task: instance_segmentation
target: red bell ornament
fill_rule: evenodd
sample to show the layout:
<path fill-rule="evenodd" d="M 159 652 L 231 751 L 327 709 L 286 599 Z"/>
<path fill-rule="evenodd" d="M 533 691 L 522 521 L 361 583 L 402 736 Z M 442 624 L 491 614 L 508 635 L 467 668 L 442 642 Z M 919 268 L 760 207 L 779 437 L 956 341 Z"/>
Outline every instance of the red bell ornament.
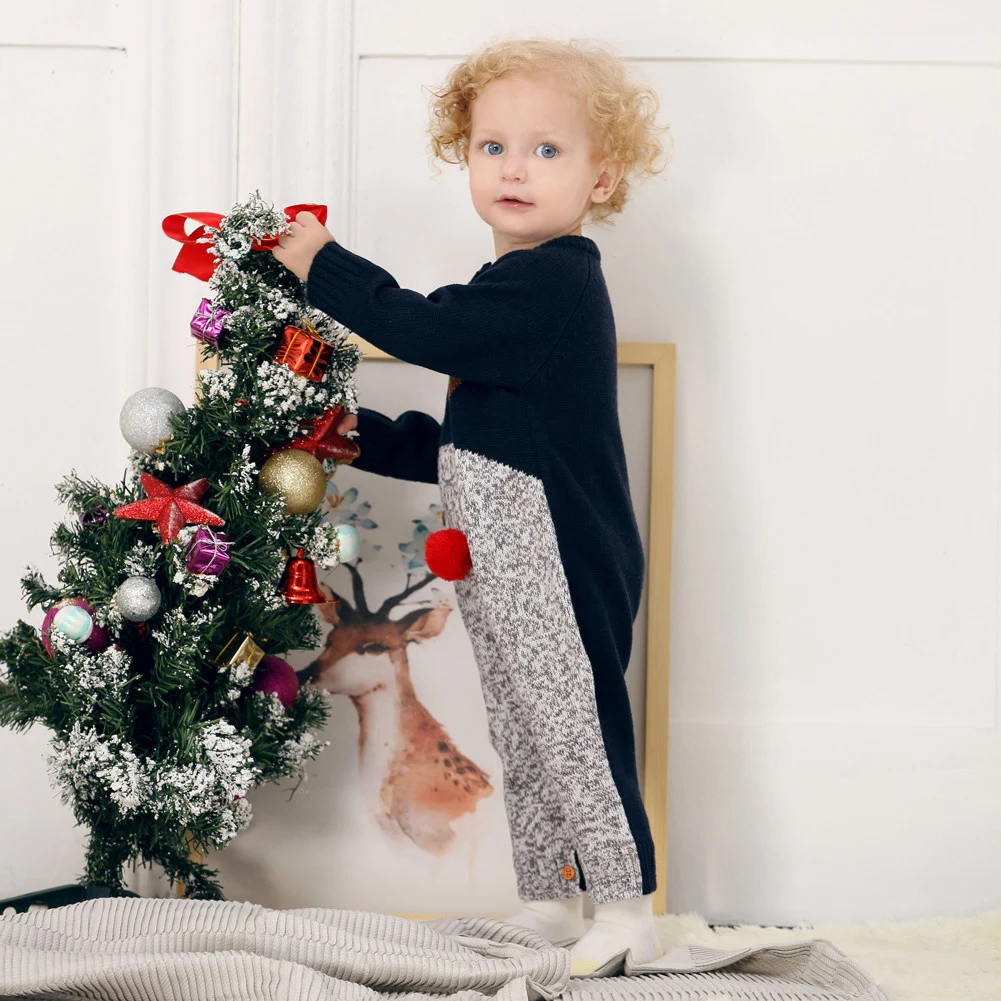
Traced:
<path fill-rule="evenodd" d="M 296 556 L 291 559 L 287 565 L 280 589 L 288 604 L 323 604 L 328 600 L 319 587 L 314 562 L 304 555 L 304 549 L 300 548 Z"/>
<path fill-rule="evenodd" d="M 473 569 L 467 539 L 459 529 L 447 528 L 431 533 L 426 540 L 424 558 L 429 570 L 442 579 L 452 581 L 463 579 Z"/>

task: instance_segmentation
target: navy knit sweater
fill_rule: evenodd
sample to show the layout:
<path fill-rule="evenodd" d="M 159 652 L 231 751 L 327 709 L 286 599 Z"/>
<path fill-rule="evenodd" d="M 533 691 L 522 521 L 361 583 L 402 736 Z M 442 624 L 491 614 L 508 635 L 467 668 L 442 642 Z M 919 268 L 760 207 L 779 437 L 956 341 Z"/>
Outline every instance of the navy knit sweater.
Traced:
<path fill-rule="evenodd" d="M 448 442 L 542 479 L 578 618 L 585 607 L 619 632 L 630 628 L 639 604 L 645 560 L 631 500 L 617 407 L 617 347 L 613 316 L 596 243 L 588 237 L 565 234 L 530 249 L 512 250 L 480 268 L 467 284 L 448 284 L 425 295 L 402 287 L 385 269 L 331 241 L 321 248 L 310 267 L 307 284 L 307 301 L 365 339 L 397 358 L 453 377 L 442 424 L 423 412 L 407 411 L 394 420 L 366 408 L 359 410 L 356 468 L 408 480 L 436 483 L 438 446 Z M 629 650 L 628 637 L 616 637 Z M 604 612 L 593 605 L 609 602 Z"/>

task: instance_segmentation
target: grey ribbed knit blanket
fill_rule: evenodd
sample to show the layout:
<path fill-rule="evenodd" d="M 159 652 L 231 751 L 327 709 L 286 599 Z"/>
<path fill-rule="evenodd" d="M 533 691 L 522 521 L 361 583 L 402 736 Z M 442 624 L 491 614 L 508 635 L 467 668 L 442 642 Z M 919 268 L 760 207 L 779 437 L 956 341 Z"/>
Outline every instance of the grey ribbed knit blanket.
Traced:
<path fill-rule="evenodd" d="M 0 996 L 121 1001 L 374 1001 L 381 997 L 410 1001 L 447 998 L 451 1001 L 497 1001 L 661 999 L 672 1001 L 889 1001 L 868 975 L 824 939 L 724 952 L 690 945 L 672 949 L 653 964 L 625 970 L 628 975 L 595 979 L 569 978 L 569 951 L 551 945 L 533 932 L 491 918 L 467 917 L 421 921 L 372 912 L 331 909 L 274 910 L 247 903 L 140 898 L 96 899 L 69 906 L 0 917 Z"/>

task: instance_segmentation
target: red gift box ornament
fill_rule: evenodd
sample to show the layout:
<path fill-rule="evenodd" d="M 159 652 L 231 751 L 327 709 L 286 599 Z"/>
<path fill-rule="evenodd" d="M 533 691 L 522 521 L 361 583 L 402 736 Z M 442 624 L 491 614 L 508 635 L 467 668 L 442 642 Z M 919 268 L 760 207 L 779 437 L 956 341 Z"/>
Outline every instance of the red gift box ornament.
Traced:
<path fill-rule="evenodd" d="M 334 347 L 321 339 L 309 321 L 305 320 L 306 330 L 291 325 L 285 327 L 274 359 L 277 363 L 285 365 L 298 375 L 316 382 L 322 381 Z"/>

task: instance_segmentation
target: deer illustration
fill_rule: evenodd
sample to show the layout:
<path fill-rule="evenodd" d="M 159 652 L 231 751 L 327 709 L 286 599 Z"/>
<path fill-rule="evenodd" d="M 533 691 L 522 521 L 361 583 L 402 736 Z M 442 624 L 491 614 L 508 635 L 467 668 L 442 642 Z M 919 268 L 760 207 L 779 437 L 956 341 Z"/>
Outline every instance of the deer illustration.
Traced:
<path fill-rule="evenodd" d="M 393 620 L 388 614 L 405 599 L 436 578 L 433 573 L 385 600 L 375 613 L 369 610 L 364 593 L 364 583 L 356 565 L 344 563 L 352 578 L 354 607 L 322 583 L 321 588 L 333 602 L 318 606 L 321 616 L 332 625 L 320 657 L 298 673 L 300 680 L 332 693 L 349 696 L 358 715 L 360 776 L 370 810 L 385 834 L 396 840 L 405 836 L 427 853 L 440 856 L 454 847 L 457 838 L 470 841 L 470 869 L 481 824 L 473 815 L 479 802 L 493 793 L 487 773 L 459 751 L 445 729 L 417 697 L 410 677 L 407 650 L 408 643 L 423 643 L 441 634 L 452 607 L 444 600 L 432 607 L 414 609 Z"/>

